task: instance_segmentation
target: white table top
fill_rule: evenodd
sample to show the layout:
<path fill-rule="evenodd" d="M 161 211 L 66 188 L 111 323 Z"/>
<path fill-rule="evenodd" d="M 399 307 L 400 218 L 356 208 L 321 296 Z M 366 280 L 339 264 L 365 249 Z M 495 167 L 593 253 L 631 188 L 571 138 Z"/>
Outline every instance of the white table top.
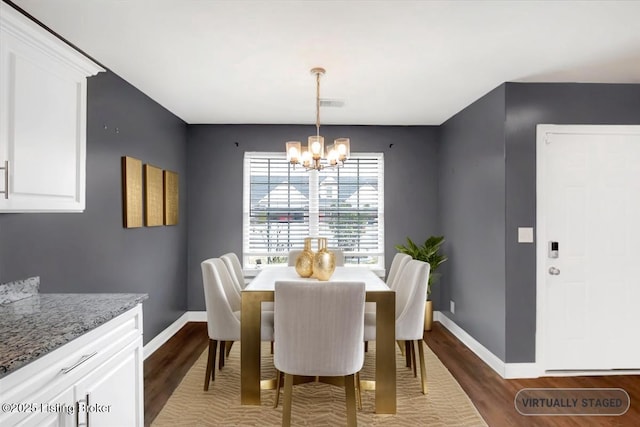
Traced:
<path fill-rule="evenodd" d="M 270 267 L 264 269 L 245 287 L 243 291 L 274 291 L 274 286 L 276 281 L 292 281 L 319 282 L 319 279 L 303 278 L 296 273 L 295 267 Z M 366 291 L 391 291 L 389 287 L 370 269 L 363 267 L 337 267 L 329 282 L 338 281 L 364 282 Z"/>

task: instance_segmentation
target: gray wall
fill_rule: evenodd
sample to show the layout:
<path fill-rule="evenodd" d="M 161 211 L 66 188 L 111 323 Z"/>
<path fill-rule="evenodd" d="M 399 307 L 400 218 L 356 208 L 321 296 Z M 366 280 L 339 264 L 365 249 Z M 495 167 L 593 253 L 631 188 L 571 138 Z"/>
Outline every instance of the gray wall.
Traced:
<path fill-rule="evenodd" d="M 505 129 L 506 151 L 506 352 L 505 362 L 535 362 L 536 299 L 535 244 L 517 244 L 517 226 L 535 226 L 536 214 L 536 155 L 535 145 L 537 124 L 640 124 L 640 84 L 530 84 L 506 83 L 506 118 Z"/>
<path fill-rule="evenodd" d="M 442 274 L 439 287 L 441 291 L 440 304 L 442 311 L 497 356 L 505 360 L 505 200 L 504 196 L 505 178 L 504 127 L 505 87 L 501 85 L 442 124 L 439 154 L 439 204 L 440 226 L 446 240 L 443 251 L 450 259 L 439 268 Z M 455 302 L 455 315 L 448 311 L 450 299 Z"/>
<path fill-rule="evenodd" d="M 510 363 L 535 362 L 536 304 L 536 245 L 517 243 L 517 227 L 536 227 L 536 124 L 640 124 L 640 85 L 606 84 L 558 84 L 506 83 L 492 91 L 450 119 L 442 125 L 439 152 L 439 183 L 440 225 L 447 242 L 444 249 L 451 259 L 442 266 L 440 306 L 442 311 L 503 361 Z M 447 312 L 450 300 L 456 301 L 456 314 Z"/>
<path fill-rule="evenodd" d="M 188 223 L 189 257 L 188 286 L 188 310 L 204 310 L 200 261 L 232 251 L 242 256 L 242 214 L 243 158 L 245 151 L 283 151 L 285 140 L 305 140 L 314 130 L 313 126 L 275 125 L 194 125 L 188 127 L 188 194 L 189 202 Z M 385 245 L 387 269 L 395 252 L 394 245 L 404 242 L 407 235 L 420 241 L 437 232 L 437 127 L 327 126 L 321 126 L 321 134 L 329 141 L 342 136 L 351 137 L 352 151 L 369 152 L 385 152 Z"/>
<path fill-rule="evenodd" d="M 88 86 L 86 209 L 84 213 L 0 214 L 0 283 L 37 275 L 41 277 L 41 292 L 120 292 L 149 293 L 149 298 L 144 304 L 144 339 L 145 343 L 174 321 L 186 310 L 186 295 L 185 291 L 187 242 L 186 129 L 185 123 L 110 71 L 90 78 Z M 123 155 L 133 156 L 147 163 L 178 172 L 180 180 L 180 222 L 178 226 L 124 229 L 122 225 L 121 159 Z"/>

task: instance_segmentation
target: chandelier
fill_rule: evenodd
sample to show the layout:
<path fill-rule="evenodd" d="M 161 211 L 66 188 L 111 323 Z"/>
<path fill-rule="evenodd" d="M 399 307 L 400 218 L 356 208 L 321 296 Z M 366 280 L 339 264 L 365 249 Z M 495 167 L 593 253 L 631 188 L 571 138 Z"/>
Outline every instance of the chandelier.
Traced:
<path fill-rule="evenodd" d="M 325 69 L 318 67 L 311 69 L 311 74 L 316 75 L 316 135 L 308 137 L 308 145 L 303 152 L 301 141 L 290 141 L 286 142 L 286 146 L 287 160 L 294 166 L 301 164 L 307 171 L 314 170 L 320 171 L 326 167 L 338 167 L 343 166 L 345 161 L 349 158 L 350 152 L 350 142 L 349 138 L 339 138 L 334 140 L 334 144 L 327 147 L 326 152 L 324 146 L 324 138 L 319 134 L 320 124 L 320 77 L 326 73 Z"/>

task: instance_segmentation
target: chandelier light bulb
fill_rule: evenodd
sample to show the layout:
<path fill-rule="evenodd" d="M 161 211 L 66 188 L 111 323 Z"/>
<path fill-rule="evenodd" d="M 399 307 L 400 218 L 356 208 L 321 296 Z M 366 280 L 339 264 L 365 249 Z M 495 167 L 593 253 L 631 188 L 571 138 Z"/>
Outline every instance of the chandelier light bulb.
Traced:
<path fill-rule="evenodd" d="M 287 160 L 294 165 L 299 163 L 299 159 L 301 150 L 301 142 L 297 141 L 288 141 L 286 144 L 286 148 Z"/>
<path fill-rule="evenodd" d="M 311 153 L 308 151 L 304 151 L 301 156 L 302 164 L 305 168 L 307 168 L 311 166 Z"/>
<path fill-rule="evenodd" d="M 338 151 L 339 159 L 342 162 L 346 161 L 350 155 L 350 138 L 337 138 L 334 145 Z"/>
<path fill-rule="evenodd" d="M 327 159 L 330 165 L 333 166 L 337 165 L 338 159 L 338 154 L 336 150 L 335 149 L 331 149 L 328 154 L 327 157 Z"/>

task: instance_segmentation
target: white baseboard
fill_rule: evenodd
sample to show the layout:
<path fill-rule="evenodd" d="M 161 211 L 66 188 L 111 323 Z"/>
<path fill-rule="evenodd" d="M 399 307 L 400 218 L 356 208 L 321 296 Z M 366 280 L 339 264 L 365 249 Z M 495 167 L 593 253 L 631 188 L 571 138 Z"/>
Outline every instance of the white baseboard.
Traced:
<path fill-rule="evenodd" d="M 513 379 L 536 378 L 547 376 L 584 376 L 619 375 L 640 375 L 640 370 L 604 370 L 580 371 L 576 370 L 564 371 L 545 371 L 541 366 L 536 363 L 505 363 L 471 336 L 459 326 L 444 314 L 438 311 L 434 311 L 434 320 L 438 321 L 472 351 L 484 362 L 504 379 Z"/>
<path fill-rule="evenodd" d="M 188 311 L 189 317 L 189 322 L 207 322 L 206 311 L 190 311 L 189 313 Z"/>
<path fill-rule="evenodd" d="M 537 363 L 505 363 L 505 373 L 503 378 L 508 379 L 515 379 L 538 378 L 544 375 L 541 371 Z"/>
<path fill-rule="evenodd" d="M 524 378 L 538 378 L 541 373 L 539 368 L 536 363 L 506 363 L 494 354 L 454 322 L 441 312 L 435 310 L 434 315 L 434 320 L 438 321 L 472 351 L 484 362 L 503 378 L 507 379 Z"/>
<path fill-rule="evenodd" d="M 605 376 L 628 375 L 640 375 L 640 370 L 601 370 L 579 371 L 572 371 L 550 370 L 545 372 L 539 376 L 557 377 L 578 376 Z"/>
<path fill-rule="evenodd" d="M 505 363 L 501 360 L 445 315 L 438 311 L 434 311 L 434 320 L 438 321 L 472 351 L 482 360 L 503 378 L 538 378 L 541 374 L 535 363 Z M 184 314 L 156 336 L 143 347 L 144 360 L 159 348 L 184 326 L 189 322 L 206 322 L 206 311 L 189 311 Z M 556 375 L 562 375 L 560 372 Z"/>
<path fill-rule="evenodd" d="M 571 376 L 594 375 L 640 375 L 640 370 L 596 371 L 542 371 L 536 363 L 505 363 L 440 311 L 434 311 L 434 321 L 438 321 L 472 351 L 484 362 L 503 378 L 507 379 L 526 378 L 537 378 L 543 376 Z M 143 349 L 144 360 L 152 354 L 184 326 L 189 322 L 206 322 L 206 311 L 189 311 L 184 314 L 145 345 Z"/>
<path fill-rule="evenodd" d="M 434 320 L 438 321 L 472 351 L 490 367 L 502 377 L 504 378 L 505 372 L 505 363 L 454 322 L 441 312 L 437 311 L 434 314 Z"/>
<path fill-rule="evenodd" d="M 192 311 L 190 312 L 186 312 L 180 317 L 157 335 L 143 347 L 143 354 L 145 360 L 166 342 L 185 325 L 189 322 L 206 322 L 206 311 Z"/>

